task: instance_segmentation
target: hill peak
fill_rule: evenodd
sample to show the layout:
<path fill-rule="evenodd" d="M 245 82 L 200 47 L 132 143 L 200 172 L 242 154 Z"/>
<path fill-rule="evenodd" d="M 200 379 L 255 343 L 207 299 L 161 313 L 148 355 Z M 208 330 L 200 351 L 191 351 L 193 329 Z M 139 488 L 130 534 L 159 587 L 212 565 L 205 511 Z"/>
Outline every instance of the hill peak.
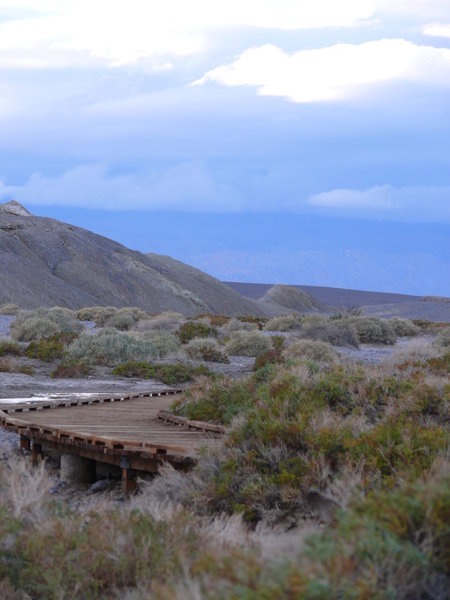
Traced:
<path fill-rule="evenodd" d="M 0 213 L 7 213 L 19 216 L 31 216 L 31 214 L 25 207 L 15 200 L 10 201 L 2 204 L 0 202 Z"/>

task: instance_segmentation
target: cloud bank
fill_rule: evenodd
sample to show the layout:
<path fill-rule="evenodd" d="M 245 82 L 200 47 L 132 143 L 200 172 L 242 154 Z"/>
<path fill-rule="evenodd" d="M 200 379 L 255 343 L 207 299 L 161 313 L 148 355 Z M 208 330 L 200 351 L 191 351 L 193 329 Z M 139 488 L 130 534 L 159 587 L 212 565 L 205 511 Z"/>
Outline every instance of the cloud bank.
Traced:
<path fill-rule="evenodd" d="M 350 44 L 338 44 L 330 47 L 312 50 L 303 50 L 289 55 L 271 44 L 246 50 L 233 64 L 221 66 L 210 71 L 194 84 L 201 85 L 211 81 L 231 87 L 240 86 L 251 86 L 257 88 L 258 94 L 268 96 L 279 96 L 300 103 L 342 100 L 358 94 L 364 87 L 388 82 L 401 81 L 428 83 L 439 86 L 450 87 L 450 49 L 419 45 L 400 39 L 385 39 L 356 45 Z"/>
<path fill-rule="evenodd" d="M 301 213 L 324 213 L 347 218 L 383 219 L 404 222 L 450 222 L 450 187 L 436 187 L 420 186 L 398 187 L 385 185 L 362 189 L 336 189 L 311 195 L 305 198 L 299 197 L 294 180 L 283 189 L 279 183 L 284 174 L 276 172 L 259 176 L 247 175 L 247 180 L 235 185 L 202 162 L 191 161 L 179 163 L 162 169 L 149 168 L 138 172 L 122 174 L 109 173 L 106 164 L 80 165 L 55 177 L 49 177 L 35 172 L 24 185 L 8 185 L 0 181 L 0 201 L 15 199 L 27 205 L 67 206 L 116 210 L 152 210 L 215 213 L 234 213 L 251 212 L 296 214 Z"/>

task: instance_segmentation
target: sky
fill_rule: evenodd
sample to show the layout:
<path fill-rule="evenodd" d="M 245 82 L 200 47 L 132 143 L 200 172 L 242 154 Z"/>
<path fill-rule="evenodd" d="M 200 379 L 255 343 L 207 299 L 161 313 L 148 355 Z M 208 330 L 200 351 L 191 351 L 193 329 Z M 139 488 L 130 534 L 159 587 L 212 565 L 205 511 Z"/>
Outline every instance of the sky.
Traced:
<path fill-rule="evenodd" d="M 202 269 L 222 280 L 317 285 L 428 295 L 450 295 L 450 3 L 446 0 L 195 0 L 0 0 L 0 203 L 16 198 L 34 214 L 61 219 L 105 235 L 137 250 L 167 254 Z"/>

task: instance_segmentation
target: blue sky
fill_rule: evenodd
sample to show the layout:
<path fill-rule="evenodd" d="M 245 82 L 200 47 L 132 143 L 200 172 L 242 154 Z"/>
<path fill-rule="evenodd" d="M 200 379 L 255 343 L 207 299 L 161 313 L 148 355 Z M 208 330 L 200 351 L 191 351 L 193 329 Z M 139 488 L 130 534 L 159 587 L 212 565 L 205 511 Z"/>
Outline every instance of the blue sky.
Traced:
<path fill-rule="evenodd" d="M 169 254 L 228 280 L 315 284 L 423 294 L 450 295 L 450 6 L 447 0 L 315 0 L 230 0 L 226 3 L 202 0 L 126 0 L 0 0 L 0 200 L 18 199 L 34 213 L 67 220 L 113 238 L 135 249 Z"/>

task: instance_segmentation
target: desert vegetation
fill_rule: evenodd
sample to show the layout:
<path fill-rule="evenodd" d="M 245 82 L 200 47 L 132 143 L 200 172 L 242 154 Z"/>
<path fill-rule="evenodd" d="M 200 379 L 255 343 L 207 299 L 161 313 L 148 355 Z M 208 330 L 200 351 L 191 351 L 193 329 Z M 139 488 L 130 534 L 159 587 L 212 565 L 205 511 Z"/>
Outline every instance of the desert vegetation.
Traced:
<path fill-rule="evenodd" d="M 449 328 L 397 320 L 384 321 L 355 315 L 283 317 L 274 330 L 270 320 L 185 318 L 173 313 L 158 315 L 123 313 L 131 324 L 127 331 L 120 328 L 117 308 L 106 318 L 89 309 L 80 315 L 100 323 L 93 332 L 81 330 L 74 314 L 54 310 L 37 314 L 19 313 L 13 340 L 0 341 L 0 369 L 20 368 L 20 360 L 48 362 L 54 367 L 53 377 L 83 377 L 101 365 L 117 377 L 159 380 L 167 384 L 188 386 L 172 405 L 173 414 L 224 425 L 228 429 L 220 449 L 202 453 L 191 472 L 181 473 L 166 465 L 153 481 L 141 482 L 138 494 L 121 503 L 90 497 L 77 508 L 49 493 L 53 483 L 43 464 L 34 470 L 20 458 L 0 462 L 0 596 L 7 599 L 112 598 L 138 599 L 233 598 L 326 599 L 445 599 L 449 585 L 448 562 L 450 503 L 450 475 L 448 458 Z M 340 355 L 337 346 L 370 343 L 390 347 L 397 337 L 414 337 L 378 365 L 366 365 Z M 255 357 L 253 371 L 238 379 L 212 373 L 213 363 L 237 355 Z"/>

